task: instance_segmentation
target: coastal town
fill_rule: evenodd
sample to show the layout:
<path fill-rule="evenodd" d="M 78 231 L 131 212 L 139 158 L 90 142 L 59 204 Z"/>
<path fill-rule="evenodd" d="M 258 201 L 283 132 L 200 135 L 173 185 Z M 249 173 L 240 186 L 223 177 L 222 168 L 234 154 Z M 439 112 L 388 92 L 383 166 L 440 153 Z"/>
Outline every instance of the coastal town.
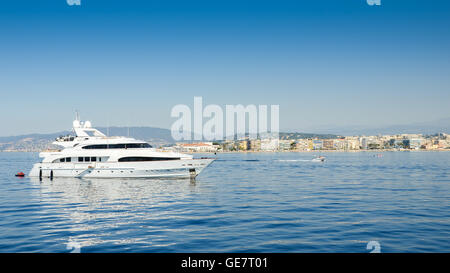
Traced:
<path fill-rule="evenodd" d="M 163 150 L 173 150 L 183 152 L 265 152 L 288 151 L 297 151 L 302 152 L 322 150 L 323 151 L 350 151 L 385 150 L 450 150 L 450 138 L 448 134 L 442 133 L 432 135 L 412 134 L 384 135 L 372 136 L 350 136 L 330 138 L 292 138 L 292 135 L 284 134 L 278 138 L 256 139 L 245 138 L 237 140 L 213 142 L 179 143 L 166 147 L 162 147 Z"/>
<path fill-rule="evenodd" d="M 176 143 L 167 140 L 143 138 L 154 147 L 163 151 L 173 151 L 189 153 L 244 152 L 280 152 L 291 151 L 295 152 L 322 151 L 370 151 L 381 150 L 400 151 L 407 150 L 430 151 L 446 150 L 450 152 L 450 135 L 445 133 L 439 133 L 430 135 L 418 134 L 408 134 L 365 136 L 343 136 L 323 134 L 280 133 L 279 138 L 258 138 L 254 139 L 247 137 L 232 140 L 214 141 L 180 142 Z M 58 147 L 52 144 L 55 138 L 40 138 L 26 137 L 14 141 L 0 142 L 0 151 L 7 152 L 38 152 L 49 149 L 58 149 Z"/>

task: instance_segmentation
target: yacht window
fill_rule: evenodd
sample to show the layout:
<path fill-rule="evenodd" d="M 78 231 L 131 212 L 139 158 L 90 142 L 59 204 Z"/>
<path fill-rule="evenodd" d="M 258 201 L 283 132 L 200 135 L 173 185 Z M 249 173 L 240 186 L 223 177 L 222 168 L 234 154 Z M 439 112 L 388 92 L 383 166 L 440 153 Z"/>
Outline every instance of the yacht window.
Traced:
<path fill-rule="evenodd" d="M 91 162 L 95 162 L 97 158 L 95 157 L 91 157 Z"/>
<path fill-rule="evenodd" d="M 147 143 L 129 143 L 131 144 L 126 144 L 126 148 L 152 148 L 150 147 L 152 146 Z"/>
<path fill-rule="evenodd" d="M 140 148 L 139 145 L 140 144 L 134 143 L 129 143 L 131 144 L 126 144 L 126 148 Z"/>
<path fill-rule="evenodd" d="M 86 162 L 90 162 L 90 157 L 85 157 L 84 160 Z"/>
<path fill-rule="evenodd" d="M 175 160 L 180 160 L 180 158 L 166 157 L 124 157 L 117 160 L 120 162 L 128 162 L 145 161 L 158 161 Z"/>
<path fill-rule="evenodd" d="M 83 162 L 84 160 L 83 159 L 85 158 L 81 157 L 78 157 L 78 162 Z"/>
<path fill-rule="evenodd" d="M 109 149 L 122 149 L 126 148 L 126 144 L 111 144 L 113 145 L 109 145 Z"/>
<path fill-rule="evenodd" d="M 127 144 L 103 144 L 87 145 L 81 148 L 86 149 L 116 149 L 135 148 L 152 148 L 152 146 L 150 144 L 146 143 L 131 143 Z"/>
<path fill-rule="evenodd" d="M 81 148 L 83 149 L 107 149 L 107 145 L 105 144 L 99 144 L 97 145 L 88 145 Z"/>
<path fill-rule="evenodd" d="M 66 162 L 71 162 L 71 157 L 67 157 L 66 160 Z"/>
<path fill-rule="evenodd" d="M 65 158 L 60 158 L 59 162 L 60 161 L 61 162 L 65 162 L 66 161 Z"/>

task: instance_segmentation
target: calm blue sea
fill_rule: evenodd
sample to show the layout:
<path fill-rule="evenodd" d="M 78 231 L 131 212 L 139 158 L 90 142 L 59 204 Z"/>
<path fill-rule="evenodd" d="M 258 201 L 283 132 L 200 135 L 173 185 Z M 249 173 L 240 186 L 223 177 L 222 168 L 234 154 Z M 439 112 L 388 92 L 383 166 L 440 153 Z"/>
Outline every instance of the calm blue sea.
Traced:
<path fill-rule="evenodd" d="M 368 241 L 378 241 L 382 252 L 450 252 L 450 152 L 382 152 L 382 158 L 371 152 L 353 153 L 320 153 L 328 159 L 323 163 L 309 161 L 315 156 L 311 153 L 217 154 L 218 159 L 194 181 L 186 180 L 102 179 L 97 180 L 59 179 L 39 181 L 13 177 L 17 171 L 28 172 L 38 157 L 37 153 L 0 153 L 0 252 L 71 252 L 70 244 L 78 244 L 84 252 L 370 252 L 366 248 Z"/>

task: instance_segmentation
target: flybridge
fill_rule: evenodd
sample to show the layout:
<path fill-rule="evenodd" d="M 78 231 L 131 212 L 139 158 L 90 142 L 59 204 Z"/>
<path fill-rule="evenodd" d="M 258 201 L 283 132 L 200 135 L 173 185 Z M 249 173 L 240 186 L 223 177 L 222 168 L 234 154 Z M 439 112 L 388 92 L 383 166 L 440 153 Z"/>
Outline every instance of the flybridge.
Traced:
<path fill-rule="evenodd" d="M 90 121 L 88 121 L 82 122 L 77 119 L 73 121 L 73 130 L 74 130 L 77 137 L 103 137 L 107 136 L 105 135 L 98 130 L 94 128 L 92 128 L 92 125 Z"/>
<path fill-rule="evenodd" d="M 77 116 L 73 123 L 73 131 L 75 136 L 72 135 L 62 136 L 56 139 L 56 140 L 53 144 L 61 146 L 68 148 L 77 146 L 80 142 L 88 140 L 93 140 L 101 138 L 107 138 L 107 136 L 98 130 L 92 127 L 91 121 L 80 121 L 77 112 Z"/>

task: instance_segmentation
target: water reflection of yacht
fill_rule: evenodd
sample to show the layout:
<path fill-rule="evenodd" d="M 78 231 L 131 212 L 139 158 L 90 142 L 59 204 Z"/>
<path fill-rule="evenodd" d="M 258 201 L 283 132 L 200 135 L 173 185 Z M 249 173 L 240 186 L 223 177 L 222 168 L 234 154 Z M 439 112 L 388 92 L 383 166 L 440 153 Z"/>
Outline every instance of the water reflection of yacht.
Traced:
<path fill-rule="evenodd" d="M 145 177 L 194 177 L 215 160 L 211 158 L 205 158 L 195 159 L 190 155 L 173 152 L 159 152 L 146 142 L 127 137 L 109 137 L 92 127 L 90 121 L 82 122 L 77 119 L 73 123 L 73 130 L 76 136 L 66 136 L 57 138 L 53 144 L 63 146 L 63 150 L 41 152 L 39 156 L 43 158 L 42 162 L 34 164 L 29 176 L 34 177 L 60 177 L 95 178 L 128 177 L 132 178 Z"/>
<path fill-rule="evenodd" d="M 196 180 L 182 179 L 153 178 L 150 184 L 146 178 L 86 178 L 82 179 L 72 178 L 59 178 L 51 181 L 47 179 L 42 180 L 37 177 L 30 177 L 30 181 L 37 191 L 33 191 L 33 197 L 46 206 L 39 212 L 45 215 L 51 215 L 52 221 L 43 221 L 40 229 L 49 234 L 57 234 L 57 236 L 44 236 L 43 240 L 50 240 L 44 244 L 50 248 L 41 250 L 45 252 L 53 252 L 70 251 L 65 248 L 66 244 L 74 242 L 80 245 L 82 252 L 100 251 L 97 246 L 119 247 L 122 252 L 131 250 L 144 252 L 152 248 L 166 248 L 177 243 L 171 235 L 174 229 L 166 225 L 171 221 L 178 222 L 181 216 L 190 217 L 189 209 L 173 210 L 173 205 L 177 205 L 187 200 L 196 192 L 205 190 L 198 186 Z"/>

